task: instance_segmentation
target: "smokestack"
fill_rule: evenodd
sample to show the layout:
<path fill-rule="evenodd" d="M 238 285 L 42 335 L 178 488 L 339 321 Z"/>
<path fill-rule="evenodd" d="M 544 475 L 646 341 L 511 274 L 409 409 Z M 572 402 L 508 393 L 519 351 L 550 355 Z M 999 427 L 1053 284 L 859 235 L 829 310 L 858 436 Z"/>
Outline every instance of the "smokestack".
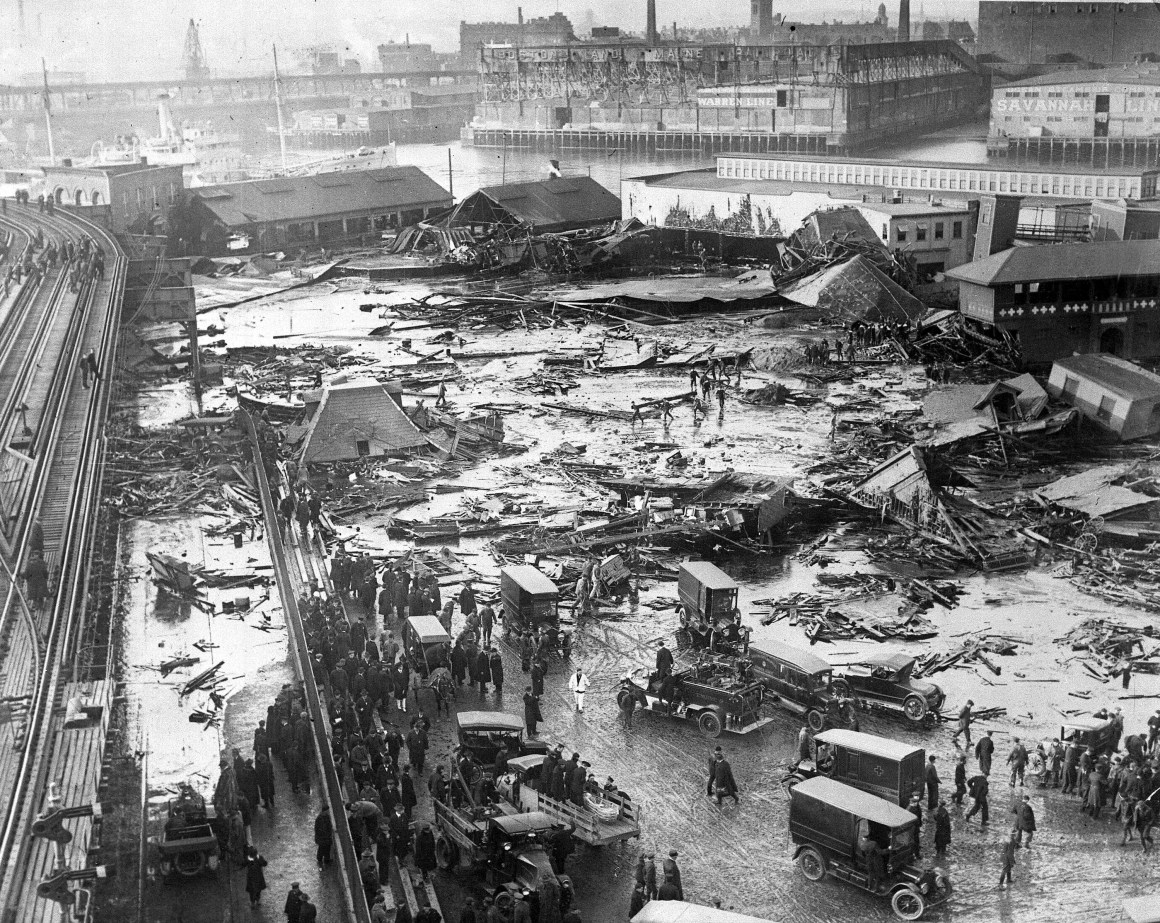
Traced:
<path fill-rule="evenodd" d="M 517 23 L 522 26 L 524 22 L 522 10 L 522 7 L 517 7 Z"/>
<path fill-rule="evenodd" d="M 655 44 L 658 40 L 656 0 L 647 0 L 647 16 L 646 31 L 647 41 L 651 44 Z"/>
<path fill-rule="evenodd" d="M 900 0 L 899 13 L 899 18 L 897 32 L 897 41 L 902 42 L 910 42 L 910 11 L 909 0 Z"/>

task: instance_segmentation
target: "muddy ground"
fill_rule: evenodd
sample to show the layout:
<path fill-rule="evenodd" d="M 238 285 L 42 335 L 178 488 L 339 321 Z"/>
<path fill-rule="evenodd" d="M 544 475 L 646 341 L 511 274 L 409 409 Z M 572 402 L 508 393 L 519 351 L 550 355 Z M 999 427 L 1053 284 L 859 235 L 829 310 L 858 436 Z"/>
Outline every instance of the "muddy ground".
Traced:
<path fill-rule="evenodd" d="M 577 626 L 574 658 L 594 680 L 585 714 L 572 710 L 563 667 L 554 665 L 544 703 L 543 737 L 578 750 L 600 776 L 611 775 L 644 806 L 641 843 L 580 854 L 571 868 L 585 920 L 625 920 L 638 849 L 680 850 L 686 896 L 778 921 L 890 918 L 888 906 L 835 883 L 810 884 L 791 866 L 787 834 L 787 798 L 779 783 L 800 725 L 784 712 L 758 734 L 723 740 L 742 790 L 741 805 L 718 808 L 704 793 L 703 767 L 712 745 L 691 726 L 646 715 L 627 733 L 618 724 L 614 696 L 619 675 L 651 658 L 654 641 L 674 634 L 675 582 L 645 579 L 637 605 L 622 601 Z M 599 495 L 580 492 L 540 457 L 564 442 L 585 446 L 585 459 L 609 464 L 627 459 L 642 472 L 657 470 L 661 452 L 640 448 L 647 442 L 675 442 L 707 478 L 728 468 L 771 475 L 794 474 L 827 457 L 834 408 L 858 398 L 873 397 L 883 415 L 911 410 L 928 386 L 920 369 L 897 366 L 863 370 L 854 381 L 813 391 L 821 400 L 810 408 L 744 406 L 731 396 L 724 412 L 694 427 L 688 407 L 678 408 L 672 425 L 584 419 L 541 407 L 549 399 L 603 409 L 628 410 L 632 400 L 673 394 L 686 389 L 687 370 L 649 370 L 610 375 L 582 374 L 567 397 L 545 398 L 514 389 L 516 380 L 537 370 L 545 353 L 597 345 L 607 330 L 591 323 L 565 331 L 459 332 L 469 341 L 457 351 L 464 374 L 449 390 L 454 405 L 519 404 L 507 418 L 507 441 L 528 447 L 523 455 L 485 460 L 451 481 L 465 488 L 401 512 L 416 520 L 455 511 L 464 500 L 500 493 L 555 509 L 600 508 Z M 935 606 L 936 639 L 914 644 L 845 641 L 813 648 L 837 664 L 882 647 L 912 653 L 950 650 L 971 634 L 992 631 L 1021 639 L 1016 656 L 1001 659 L 1001 678 L 975 667 L 946 671 L 933 678 L 947 690 L 949 712 L 971 696 L 979 707 L 1006 706 L 1009 717 L 994 722 L 1000 769 L 1015 735 L 1034 742 L 1058 734 L 1059 710 L 1122 704 L 1130 733 L 1139 730 L 1157 700 L 1118 701 L 1119 687 L 1096 682 L 1054 640 L 1083 618 L 1097 614 L 1140 626 L 1153 619 L 1080 595 L 1067 581 L 1064 567 L 1009 575 L 962 574 L 964 593 L 953 612 Z M 1021 852 L 1013 890 L 997 891 L 1002 839 L 1009 828 L 1011 791 L 998 777 L 992 787 L 993 820 L 987 830 L 955 818 L 953 846 L 944 864 L 957 886 L 952 904 L 931 914 L 934 919 L 1053 921 L 1069 915 L 1115 919 L 1120 898 L 1160 891 L 1154 860 L 1134 846 L 1120 847 L 1120 830 L 1108 812 L 1095 823 L 1078 812 L 1076 801 L 1055 791 L 1031 790 L 1040 829 L 1033 850 Z M 399 348 L 407 323 L 399 320 L 393 337 L 369 337 L 415 289 L 377 292 L 351 282 L 276 297 L 209 315 L 230 345 L 342 345 L 387 364 L 415 361 Z M 778 370 L 787 351 L 823 331 L 763 329 L 738 316 L 693 319 L 638 334 L 670 343 L 755 347 L 771 371 L 746 373 L 746 388 L 776 379 L 798 389 L 808 384 Z M 172 775 L 211 766 L 219 746 L 248 745 L 248 714 L 285 674 L 284 651 L 271 645 L 268 654 L 246 654 L 244 688 L 227 705 L 224 733 L 195 731 L 198 743 L 176 742 L 164 758 Z M 818 533 L 797 530 L 772 554 L 745 554 L 725 546 L 710 555 L 741 583 L 742 612 L 751 613 L 754 600 L 814 589 L 819 568 L 794 559 L 798 546 Z M 828 573 L 881 572 L 913 574 L 906 561 L 875 565 L 861 547 L 869 525 L 857 520 L 832 529 Z M 923 732 L 871 717 L 862 729 L 921 745 L 939 756 L 945 782 L 950 782 L 953 751 L 948 724 Z M 411 546 L 386 537 L 384 515 L 345 522 L 342 533 L 351 547 L 397 555 Z M 484 540 L 465 541 L 452 549 L 480 574 L 493 577 L 498 569 Z M 186 618 L 183 638 L 214 631 L 221 640 L 252 644 L 244 624 L 204 625 Z M 772 637 L 806 647 L 803 631 L 783 621 L 764 629 L 750 616 L 755 642 Z M 522 687 L 518 658 L 506 649 L 508 683 L 502 705 L 519 713 Z M 453 920 L 460 897 L 479 884 L 440 877 L 438 890 Z M 429 765 L 446 757 L 450 742 L 445 718 L 438 723 Z M 1131 693 L 1160 695 L 1160 677 L 1136 676 Z M 196 536 L 159 533 L 156 540 L 196 546 Z M 207 394 L 206 411 L 230 406 L 223 393 Z M 409 334 L 417 343 L 443 331 L 436 325 Z M 475 692 L 457 704 L 478 708 Z M 1069 692 L 1092 692 L 1088 703 Z M 179 619 L 155 619 L 174 629 Z M 158 655 L 152 635 L 147 656 Z"/>

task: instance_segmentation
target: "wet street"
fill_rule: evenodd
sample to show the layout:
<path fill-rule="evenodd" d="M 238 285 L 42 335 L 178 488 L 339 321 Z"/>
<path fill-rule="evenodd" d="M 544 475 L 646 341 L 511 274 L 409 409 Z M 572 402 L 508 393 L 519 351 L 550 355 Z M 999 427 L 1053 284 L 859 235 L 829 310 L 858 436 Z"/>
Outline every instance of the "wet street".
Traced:
<path fill-rule="evenodd" d="M 721 737 L 741 788 L 741 804 L 719 807 L 705 795 L 705 766 L 714 744 L 689 723 L 638 713 L 633 729 L 622 729 L 614 700 L 619 678 L 634 667 L 651 662 L 657 641 L 675 636 L 676 584 L 669 578 L 646 577 L 635 604 L 623 595 L 608 599 L 576 626 L 572 665 L 581 664 L 593 681 L 584 714 L 575 713 L 567 687 L 567 666 L 553 660 L 547 681 L 541 737 L 580 753 L 601 781 L 609 775 L 642 806 L 642 839 L 623 846 L 580 850 L 569 865 L 585 921 L 626 920 L 638 852 L 679 850 L 686 897 L 778 921 L 891 919 L 889 904 L 830 880 L 811 884 L 793 866 L 787 826 L 788 797 L 780 782 L 794 752 L 799 719 L 774 709 L 772 723 L 748 737 Z M 946 690 L 948 715 L 971 696 L 980 708 L 1005 706 L 1008 716 L 976 727 L 975 736 L 993 727 L 997 743 L 989 828 L 962 821 L 963 809 L 953 808 L 953 843 L 942 865 L 956 884 L 951 903 L 928 913 L 931 919 L 1053 921 L 1072 915 L 1113 920 L 1121 898 L 1160 891 L 1155 860 L 1136 844 L 1120 847 L 1121 828 L 1108 809 L 1096 822 L 1079 813 L 1077 800 L 1053 790 L 1029 789 L 1040 826 L 1033 849 L 1021 851 L 1011 891 L 997 890 L 1003 840 L 1011 826 L 1013 793 L 1001 772 L 1014 735 L 1033 745 L 1058 735 L 1061 710 L 1123 705 L 1128 733 L 1139 731 L 1158 699 L 1116 700 L 1120 690 L 1088 676 L 1057 639 L 1083 618 L 1098 614 L 1141 628 L 1152 619 L 1078 593 L 1067 580 L 1067 564 L 1019 575 L 961 575 L 963 594 L 951 612 L 938 605 L 928 614 L 939 634 L 925 643 L 841 641 L 811 648 L 837 665 L 883 649 L 913 654 L 952 650 L 968 635 L 987 632 L 1019 639 L 1016 656 L 1002 658 L 998 678 L 975 664 L 931 677 Z M 592 324 L 579 329 L 472 333 L 459 361 L 464 374 L 448 391 L 458 408 L 494 403 L 506 406 L 506 442 L 527 447 L 523 455 L 484 459 L 455 478 L 435 477 L 424 483 L 460 486 L 401 512 L 420 522 L 490 496 L 552 510 L 600 508 L 600 494 L 572 484 L 545 455 L 566 442 L 583 448 L 585 461 L 624 463 L 641 472 L 663 471 L 658 445 L 677 445 L 707 478 L 728 468 L 771 476 L 794 474 L 828 456 L 832 413 L 872 396 L 885 414 L 912 410 L 928 385 L 915 368 L 879 366 L 852 382 L 811 390 L 825 400 L 811 407 L 757 407 L 729 400 L 725 413 L 694 426 L 685 407 L 669 426 L 562 415 L 516 384 L 539 368 L 545 350 L 572 351 L 601 341 L 606 328 Z M 268 632 L 260 615 L 210 617 L 159 599 L 144 579 L 133 591 L 143 622 L 127 657 L 135 672 L 143 735 L 149 740 L 151 791 L 189 776 L 211 778 L 218 753 L 235 745 L 248 755 L 254 723 L 281 684 L 291 680 L 276 593 L 257 610 L 270 616 Z M 871 563 L 864 548 L 865 520 L 796 528 L 772 554 L 744 554 L 724 545 L 708 551 L 712 559 L 740 582 L 741 608 L 757 642 L 773 639 L 808 647 L 803 630 L 784 620 L 762 628 L 758 600 L 815 589 L 818 574 L 888 573 L 914 575 L 908 562 Z M 387 364 L 399 361 L 405 320 L 390 338 L 367 336 L 406 294 L 372 293 L 344 283 L 335 294 L 289 294 L 213 315 L 231 346 L 268 344 L 274 334 L 282 345 L 340 345 Z M 324 896 L 337 913 L 334 873 L 312 872 L 311 799 L 289 799 L 282 784 L 277 815 L 255 819 L 254 839 L 269 859 L 266 917 L 274 919 L 290 879 Z M 745 373 L 745 388 L 779 380 L 806 387 L 782 367 L 790 350 L 817 333 L 763 330 L 730 318 L 699 318 L 657 329 L 656 336 L 673 345 L 714 342 L 755 347 L 756 370 Z M 202 661 L 224 659 L 231 689 L 219 728 L 190 724 L 171 681 L 160 681 L 150 667 L 199 640 L 217 644 Z M 268 561 L 261 535 L 238 551 L 203 536 L 197 518 L 135 527 L 135 567 L 147 547 L 161 546 L 209 566 L 264 566 Z M 613 375 L 579 375 L 568 402 L 623 412 L 633 400 L 675 394 L 686 388 L 686 372 L 653 369 Z M 937 755 L 945 794 L 953 789 L 952 725 L 917 731 L 885 718 L 864 718 L 862 730 L 906 741 Z M 339 536 L 350 549 L 395 557 L 413 546 L 386 536 L 387 514 L 376 512 L 341 523 Z M 212 881 L 150 886 L 151 919 L 202 920 L 196 898 Z M 503 644 L 507 678 L 503 702 L 462 689 L 456 708 L 501 708 L 522 715 L 519 654 Z M 455 921 L 462 898 L 484 888 L 471 876 L 437 873 L 436 884 L 445 914 Z M 498 567 L 484 539 L 471 539 L 451 548 L 494 591 Z M 426 773 L 451 752 L 450 722 L 436 719 Z M 829 532 L 824 562 L 798 560 L 798 547 Z M 1160 676 L 1136 676 L 1131 693 L 1160 697 Z M 432 820 L 425 776 L 419 785 L 419 819 Z M 229 399 L 215 391 L 206 398 L 207 413 L 229 408 Z M 934 863 L 929 822 L 924 833 L 924 861 Z M 236 880 L 232 903 L 248 915 Z M 372 299 L 384 314 L 357 310 Z M 460 587 L 444 584 L 445 600 Z M 1069 695 L 1091 693 L 1090 703 Z"/>

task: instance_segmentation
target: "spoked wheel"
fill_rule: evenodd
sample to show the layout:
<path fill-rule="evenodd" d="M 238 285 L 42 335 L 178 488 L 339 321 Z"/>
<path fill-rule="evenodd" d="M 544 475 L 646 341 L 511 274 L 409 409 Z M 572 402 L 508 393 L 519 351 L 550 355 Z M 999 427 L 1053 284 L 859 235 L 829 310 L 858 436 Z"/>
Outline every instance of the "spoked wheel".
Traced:
<path fill-rule="evenodd" d="M 821 881 L 827 875 L 827 868 L 825 859 L 817 850 L 811 847 L 805 847 L 798 858 L 798 864 L 804 876 L 809 880 L 815 882 Z"/>
<path fill-rule="evenodd" d="M 723 726 L 720 716 L 715 712 L 708 710 L 701 713 L 697 720 L 699 730 L 705 736 L 711 738 L 716 738 L 721 735 Z"/>
<path fill-rule="evenodd" d="M 919 722 L 923 720 L 927 713 L 928 707 L 926 700 L 920 696 L 914 695 L 910 695 L 904 700 L 903 707 L 904 712 L 907 718 L 912 721 Z"/>
<path fill-rule="evenodd" d="M 894 893 L 891 900 L 892 909 L 899 919 L 910 921 L 918 920 L 922 915 L 925 909 L 925 901 L 921 894 L 908 888 L 902 888 Z"/>
<path fill-rule="evenodd" d="M 201 852 L 176 853 L 173 858 L 173 864 L 177 872 L 182 876 L 191 877 L 198 875 L 203 871 L 206 865 L 206 856 Z"/>
<path fill-rule="evenodd" d="M 808 727 L 815 733 L 821 732 L 825 724 L 825 717 L 822 712 L 816 709 L 810 709 L 805 716 Z"/>
<path fill-rule="evenodd" d="M 458 849 L 455 843 L 444 836 L 440 836 L 436 842 L 436 858 L 438 867 L 445 871 L 454 869 L 458 863 Z"/>

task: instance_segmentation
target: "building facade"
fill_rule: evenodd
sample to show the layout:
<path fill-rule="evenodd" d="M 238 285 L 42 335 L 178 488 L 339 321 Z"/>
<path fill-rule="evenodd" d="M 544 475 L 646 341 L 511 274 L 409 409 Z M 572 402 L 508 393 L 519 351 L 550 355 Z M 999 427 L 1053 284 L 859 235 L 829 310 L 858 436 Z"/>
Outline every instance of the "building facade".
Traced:
<path fill-rule="evenodd" d="M 43 176 L 37 184 L 39 191 L 59 204 L 81 207 L 107 208 L 111 227 L 116 232 L 146 233 L 155 230 L 167 219 L 170 208 L 179 201 L 184 189 L 183 166 L 151 166 L 140 162 L 94 166 L 56 166 L 43 168 Z"/>
<path fill-rule="evenodd" d="M 1151 359 L 1160 356 L 1160 240 L 1063 244 L 1012 248 L 948 271 L 948 277 L 959 283 L 959 310 L 967 318 L 1006 330 L 1019 340 L 1025 362 L 1044 364 L 1075 353 L 1108 353 L 1127 358 Z"/>
<path fill-rule="evenodd" d="M 1160 11 L 1153 2 L 1030 2 L 1026 0 L 980 0 L 978 7 L 979 24 L 977 45 L 980 63 L 996 73 L 1008 76 L 1022 76 L 1059 70 L 1063 67 L 1087 68 L 1136 63 L 1154 59 L 1160 49 Z"/>
<path fill-rule="evenodd" d="M 462 20 L 460 24 L 460 57 L 465 64 L 479 63 L 482 47 L 489 45 L 540 46 L 560 46 L 577 41 L 571 21 L 563 14 L 557 11 L 546 17 L 533 18 L 525 21 L 521 7 L 516 23 L 492 22 L 470 23 Z"/>
<path fill-rule="evenodd" d="M 950 192 L 1001 193 L 1081 199 L 1112 197 L 1143 199 L 1155 197 L 1160 170 L 1153 168 L 1129 168 L 1099 169 L 1057 165 L 1036 169 L 1030 166 L 1011 168 L 1001 165 L 894 161 L 873 159 L 782 154 L 722 154 L 717 157 L 717 176 L 730 179 L 764 179 L 860 186 L 879 186 L 891 189 L 926 192 Z"/>
<path fill-rule="evenodd" d="M 1053 363 L 1047 387 L 1049 395 L 1073 405 L 1089 420 L 1105 431 L 1124 439 L 1135 439 L 1160 432 L 1160 376 L 1132 363 L 1111 354 L 1068 356 Z"/>

